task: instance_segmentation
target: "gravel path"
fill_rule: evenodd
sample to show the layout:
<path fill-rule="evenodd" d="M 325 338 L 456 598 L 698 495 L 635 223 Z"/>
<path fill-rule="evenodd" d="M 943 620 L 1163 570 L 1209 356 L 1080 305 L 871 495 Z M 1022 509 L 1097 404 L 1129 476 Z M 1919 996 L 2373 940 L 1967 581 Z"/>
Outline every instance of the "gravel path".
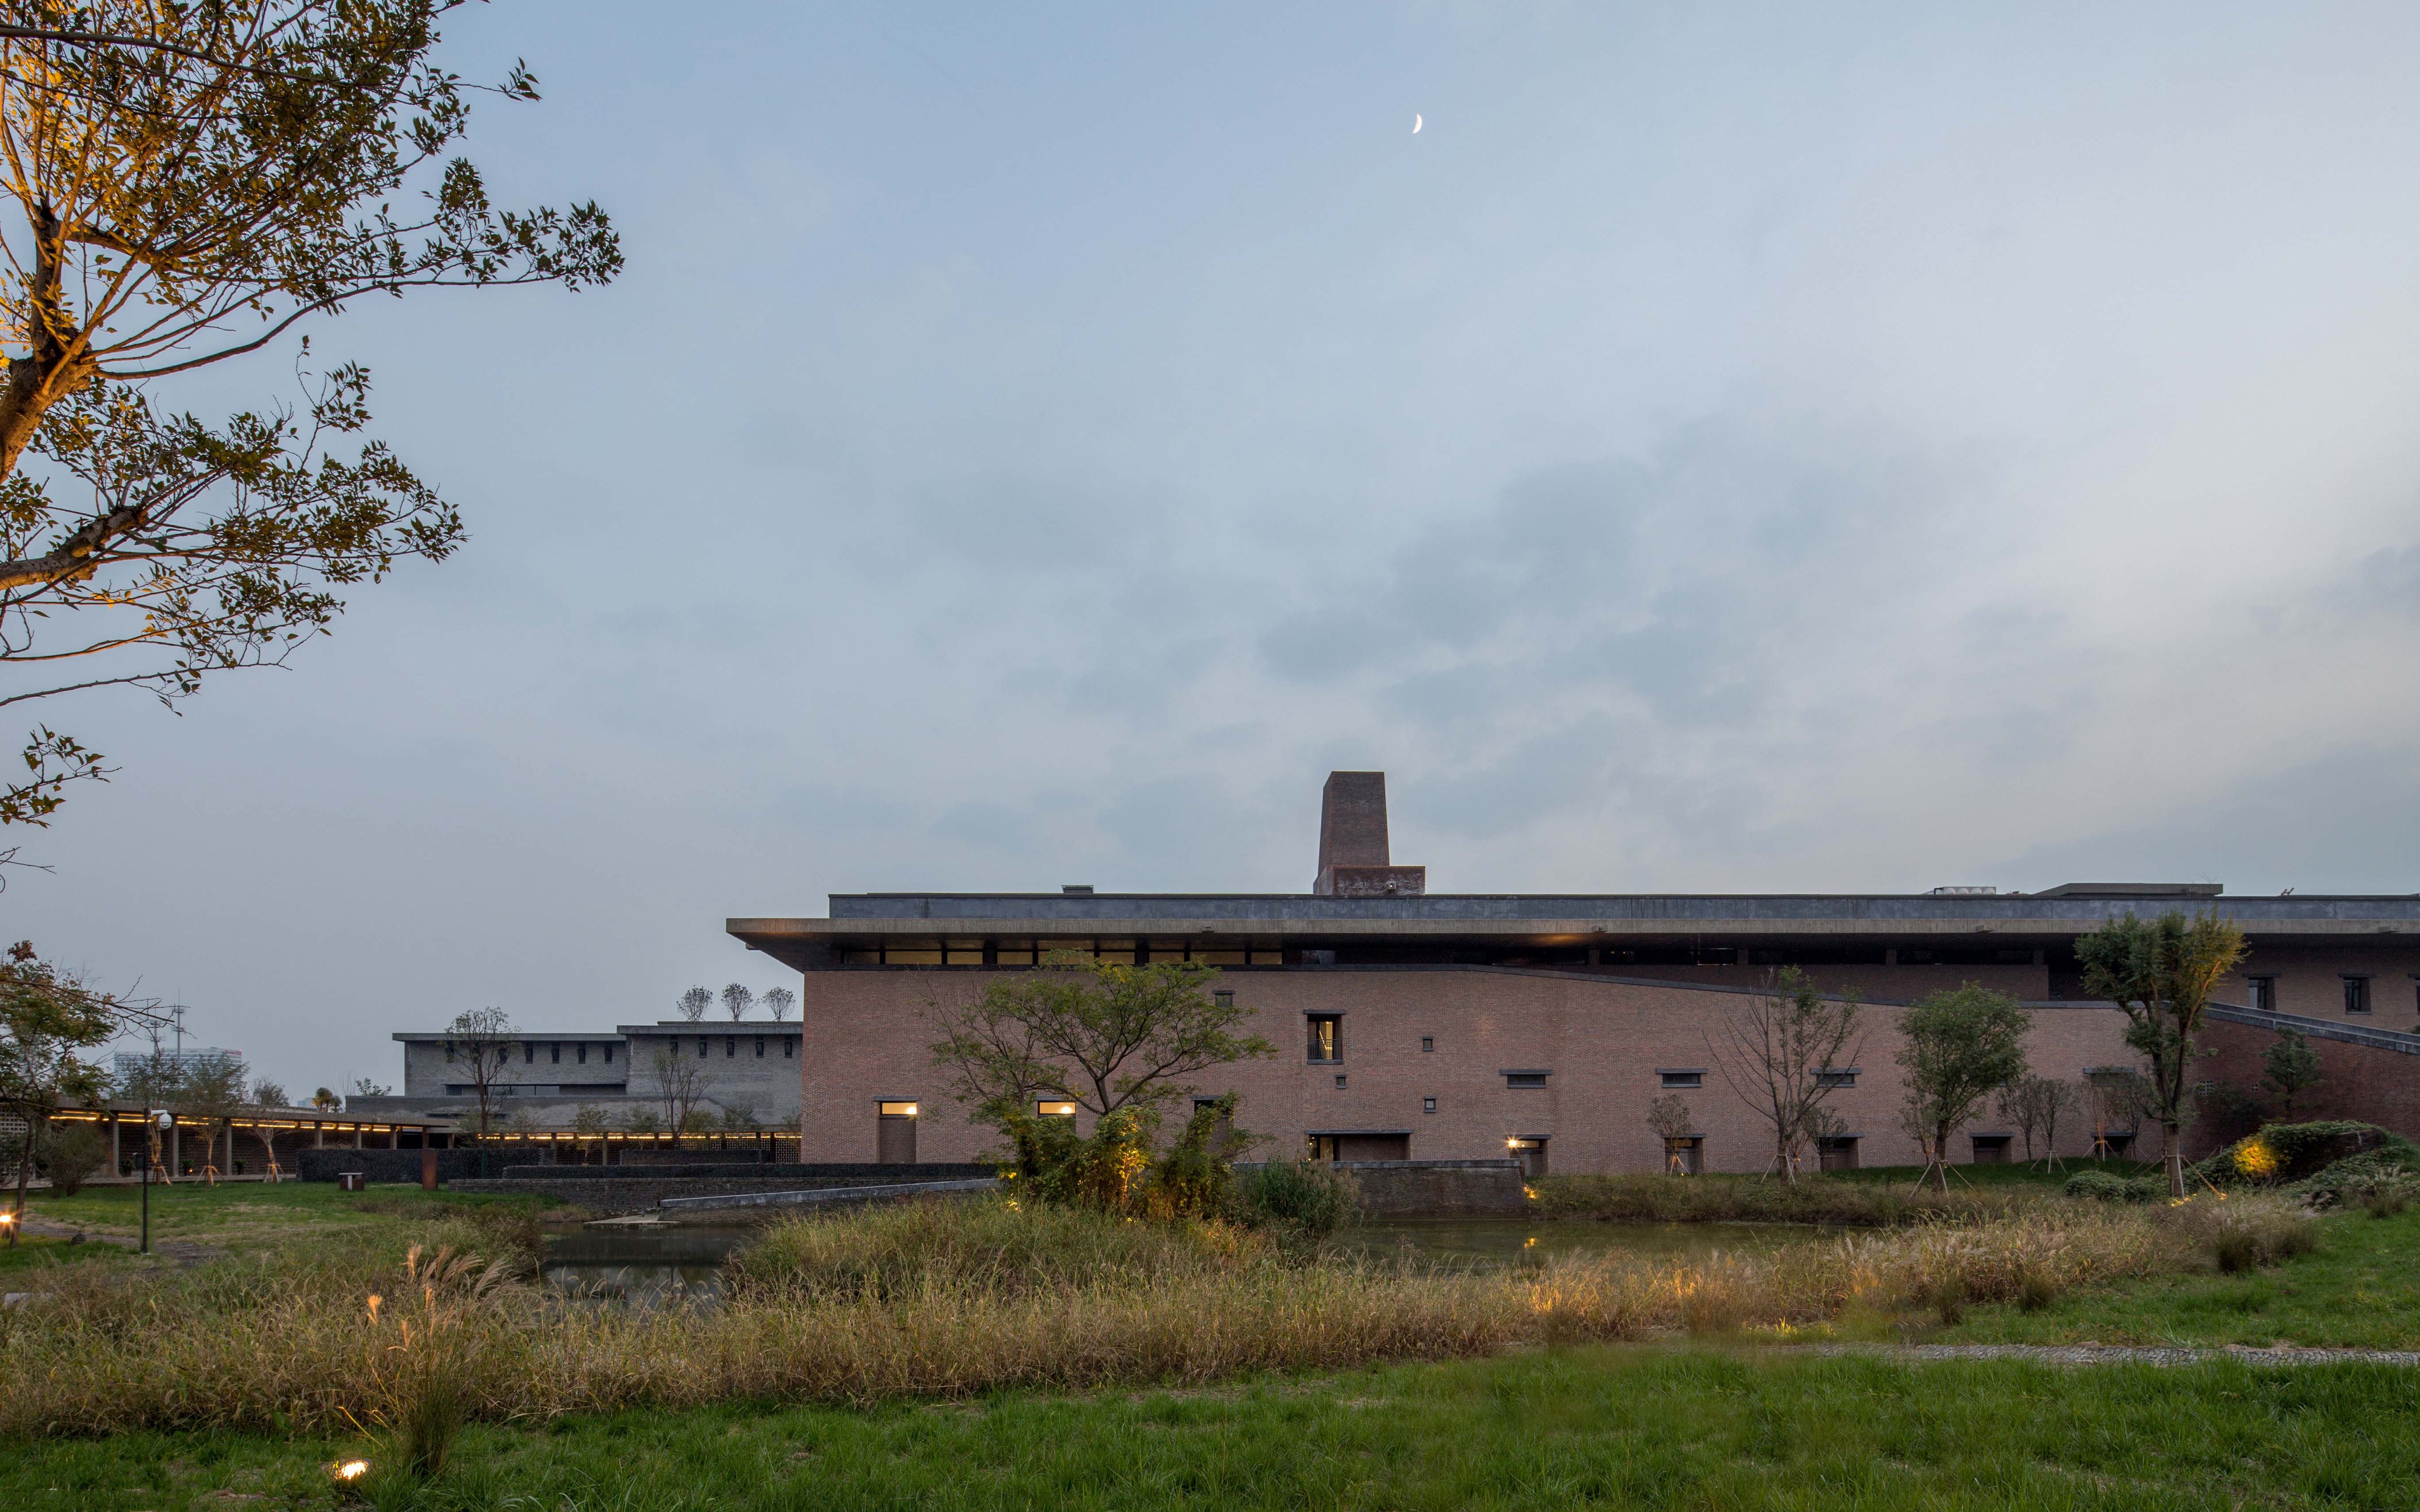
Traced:
<path fill-rule="evenodd" d="M 2137 1364 L 2170 1366 L 2222 1361 L 2273 1366 L 2300 1366 L 2355 1363 L 2420 1367 L 2420 1350 L 2302 1348 L 2118 1346 L 2084 1343 L 2067 1346 L 1997 1345 L 1947 1345 L 1885 1346 L 1832 1345 L 1804 1347 L 1811 1352 L 1828 1355 L 1869 1355 L 1913 1361 L 1968 1360 L 2018 1360 L 2067 1365 Z"/>

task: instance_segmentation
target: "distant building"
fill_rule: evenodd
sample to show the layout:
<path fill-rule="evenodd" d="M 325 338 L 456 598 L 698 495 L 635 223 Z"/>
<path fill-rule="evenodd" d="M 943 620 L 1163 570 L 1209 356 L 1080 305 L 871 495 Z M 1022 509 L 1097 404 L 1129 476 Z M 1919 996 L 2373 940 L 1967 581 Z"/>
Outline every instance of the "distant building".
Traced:
<path fill-rule="evenodd" d="M 1799 966 L 1829 992 L 1855 992 L 1870 1005 L 1855 1062 L 1830 1069 L 1841 1127 L 1820 1153 L 1824 1165 L 1912 1164 L 1918 1150 L 1900 1126 L 1899 1011 L 1930 991 L 1972 980 L 2012 994 L 2033 1012 L 2032 1064 L 2039 1072 L 2080 1083 L 2133 1064 L 2118 1010 L 2086 996 L 2073 949 L 2077 936 L 2124 914 L 2213 909 L 2247 931 L 2252 954 L 2222 988 L 2214 1020 L 2259 1035 L 2284 1025 L 2374 1057 L 2381 1085 L 2420 1089 L 2415 990 L 2420 990 L 2420 895 L 2227 897 L 2216 884 L 2071 884 L 2027 895 L 1965 886 L 1891 895 L 1444 895 L 1428 892 L 1426 872 L 1390 859 L 1383 773 L 1335 773 L 1327 780 L 1313 887 L 1308 894 L 889 893 L 830 896 L 827 918 L 732 918 L 730 934 L 801 972 L 800 1159 L 967 1161 L 999 1143 L 945 1096 L 922 1014 L 928 1000 L 961 999 L 1059 949 L 1130 964 L 1177 959 L 1209 963 L 1279 1057 L 1218 1069 L 1196 1079 L 1200 1094 L 1241 1093 L 1238 1125 L 1267 1137 L 1266 1150 L 1335 1159 L 1521 1157 L 1536 1170 L 1655 1171 L 1676 1157 L 1707 1169 L 1756 1171 L 1770 1164 L 1773 1139 L 1724 1074 L 1723 1025 L 1781 966 Z M 1960 1136 L 1952 1158 L 2009 1159 L 2016 1133 L 1989 1110 Z M 1682 1097 L 1695 1120 L 1684 1149 L 1668 1149 L 1646 1123 L 1649 1103 Z M 2090 1114 L 2061 1125 L 2060 1153 L 2084 1155 L 2096 1133 Z M 2102 1133 L 2119 1145 L 2138 1132 L 2103 1119 Z"/>
<path fill-rule="evenodd" d="M 758 1125 L 794 1127 L 799 1112 L 799 1025 L 761 1020 L 626 1025 L 610 1031 L 511 1030 L 505 1058 L 490 1082 L 491 1112 L 541 1128 L 567 1129 L 582 1105 L 598 1108 L 614 1130 L 631 1128 L 633 1115 L 663 1117 L 663 1068 L 668 1065 L 693 1073 L 698 1108 L 717 1123 L 740 1113 Z M 468 1054 L 444 1031 L 405 1031 L 392 1036 L 404 1046 L 404 1085 L 399 1095 L 348 1098 L 349 1112 L 458 1118 L 476 1112 L 477 1099 Z"/>

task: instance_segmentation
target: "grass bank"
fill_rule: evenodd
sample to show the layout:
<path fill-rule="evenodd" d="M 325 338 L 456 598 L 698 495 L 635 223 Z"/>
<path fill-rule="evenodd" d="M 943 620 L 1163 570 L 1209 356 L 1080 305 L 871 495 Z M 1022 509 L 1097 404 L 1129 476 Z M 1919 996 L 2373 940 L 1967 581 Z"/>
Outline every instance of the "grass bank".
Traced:
<path fill-rule="evenodd" d="M 468 1218 L 516 1234 L 513 1243 L 533 1243 L 540 1217 L 573 1212 L 546 1197 L 491 1196 L 424 1192 L 414 1186 L 378 1186 L 362 1193 L 345 1193 L 333 1183 L 290 1181 L 278 1183 L 156 1184 L 149 1191 L 150 1231 L 155 1245 L 189 1246 L 227 1255 L 295 1254 L 315 1249 L 368 1244 L 399 1255 L 413 1229 L 428 1223 Z M 71 1196 L 33 1193 L 27 1210 L 33 1219 L 83 1231 L 89 1237 L 132 1242 L 141 1231 L 143 1194 L 139 1186 L 89 1186 Z"/>
<path fill-rule="evenodd" d="M 1533 1509 L 1584 1504 L 1649 1508 L 1938 1509 L 2049 1507 L 2164 1512 L 2236 1505 L 2383 1507 L 2407 1504 L 2420 1469 L 2420 1373 L 2358 1366 L 2269 1372 L 2234 1365 L 2065 1371 L 2000 1362 L 1912 1365 L 1869 1359 L 1754 1361 L 1714 1352 L 1597 1347 L 1435 1365 L 1383 1367 L 1318 1379 L 1248 1382 L 1222 1391 L 1056 1397 L 1019 1393 L 945 1406 L 716 1408 L 570 1416 L 540 1426 L 473 1427 L 448 1473 L 428 1487 L 372 1486 L 372 1504 L 396 1511 L 519 1506 L 559 1512 L 787 1512 L 796 1508 L 1118 1508 Z M 360 1443 L 347 1438 L 136 1433 L 106 1441 L 18 1443 L 0 1461 L 0 1504 L 30 1512 L 124 1512 L 163 1506 L 243 1504 L 305 1508 L 339 1505 L 318 1466 Z"/>
<path fill-rule="evenodd" d="M 1795 1185 L 1759 1176 L 1709 1175 L 1683 1179 L 1656 1174 L 1548 1176 L 1530 1183 L 1540 1216 L 1621 1222 L 1798 1223 L 1862 1227 L 1896 1227 L 1937 1221 L 1966 1222 L 2016 1214 L 2057 1200 L 2069 1171 L 2014 1165 L 1953 1168 L 1947 1193 L 1917 1188 L 1918 1168 L 1885 1168 L 1805 1176 Z M 2149 1168 L 2113 1164 L 2108 1167 L 2125 1178 Z"/>
<path fill-rule="evenodd" d="M 649 1312 L 576 1305 L 483 1271 L 403 1273 L 369 1241 L 306 1259 L 236 1258 L 174 1274 L 63 1266 L 44 1278 L 45 1298 L 0 1314 L 0 1435 L 74 1435 L 139 1427 L 327 1430 L 347 1423 L 440 1417 L 535 1420 L 639 1407 L 691 1408 L 733 1400 L 869 1402 L 887 1398 L 1211 1382 L 1253 1373 L 1334 1370 L 1379 1360 L 1475 1357 L 1519 1346 L 1839 1328 L 1855 1337 L 1999 1302 L 2040 1307 L 2073 1289 L 2204 1266 L 2231 1235 L 2270 1257 L 2288 1252 L 2315 1221 L 2255 1197 L 2215 1208 L 2173 1210 L 2079 1204 L 1960 1226 L 1933 1225 L 1797 1244 L 1765 1256 L 1653 1261 L 1611 1255 L 1501 1271 L 1459 1273 L 1336 1262 L 1294 1264 L 1251 1235 L 984 1203 L 924 1205 L 793 1220 L 737 1267 L 724 1306 Z M 428 1226 L 422 1242 L 459 1253 L 493 1242 L 475 1212 Z"/>

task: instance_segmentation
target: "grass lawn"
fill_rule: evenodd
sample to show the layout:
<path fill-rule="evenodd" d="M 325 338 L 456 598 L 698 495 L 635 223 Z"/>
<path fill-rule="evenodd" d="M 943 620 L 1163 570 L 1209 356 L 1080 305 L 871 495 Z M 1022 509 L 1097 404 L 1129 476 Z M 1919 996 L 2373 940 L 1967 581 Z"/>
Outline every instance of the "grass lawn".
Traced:
<path fill-rule="evenodd" d="M 1999 1306 L 1972 1312 L 1962 1325 L 1939 1334 L 1941 1342 L 2118 1343 L 2267 1346 L 2279 1341 L 2313 1346 L 2420 1349 L 2420 1214 L 2416 1208 L 2392 1218 L 2375 1218 L 2358 1210 L 2324 1218 L 2318 1250 L 2274 1269 L 2233 1274 L 2205 1273 L 2161 1278 L 2115 1288 L 2071 1292 L 2035 1313 Z"/>
<path fill-rule="evenodd" d="M 2001 1362 L 1913 1365 L 1872 1360 L 1764 1359 L 1637 1348 L 1559 1351 L 1201 1391 L 1058 1398 L 1016 1395 L 944 1406 L 642 1412 L 466 1432 L 448 1473 L 431 1486 L 372 1485 L 369 1499 L 381 1507 L 582 1509 L 921 1508 L 1533 1508 L 1588 1504 L 1662 1508 L 2202 1508 L 2236 1505 L 2410 1506 L 2420 1477 L 2420 1373 L 2355 1365 L 2273 1372 L 2226 1364 L 2170 1371 L 2118 1366 L 2069 1371 Z M 362 1442 L 133 1433 L 105 1441 L 23 1443 L 0 1458 L 0 1504 L 33 1512 L 252 1504 L 282 1507 L 340 1504 L 318 1466 Z"/>
<path fill-rule="evenodd" d="M 416 1185 L 375 1186 L 361 1194 L 346 1193 L 333 1183 L 292 1181 L 278 1183 L 154 1184 L 148 1196 L 153 1242 L 175 1241 L 239 1253 L 270 1250 L 449 1215 L 489 1205 L 543 1209 L 544 1198 L 423 1193 Z M 40 1192 L 30 1194 L 27 1211 L 31 1217 L 80 1228 L 91 1234 L 134 1239 L 141 1229 L 139 1186 L 91 1186 L 70 1197 Z"/>

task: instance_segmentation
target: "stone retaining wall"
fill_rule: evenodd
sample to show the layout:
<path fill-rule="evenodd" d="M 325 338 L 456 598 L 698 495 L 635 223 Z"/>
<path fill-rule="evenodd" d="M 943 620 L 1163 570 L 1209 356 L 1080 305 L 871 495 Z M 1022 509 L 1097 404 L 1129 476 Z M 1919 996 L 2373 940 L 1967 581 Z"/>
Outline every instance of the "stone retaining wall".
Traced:
<path fill-rule="evenodd" d="M 1418 1217 L 1512 1213 L 1527 1211 L 1528 1201 L 1520 1162 L 1509 1160 L 1339 1162 L 1338 1168 L 1351 1174 L 1360 1192 L 1364 1212 L 1377 1217 Z"/>
<path fill-rule="evenodd" d="M 592 1167 L 584 1178 L 577 1168 L 517 1167 L 505 1179 L 449 1180 L 449 1191 L 477 1194 L 514 1194 L 544 1196 L 604 1216 L 653 1211 L 661 1199 L 897 1184 L 902 1171 L 915 1173 L 907 1180 L 921 1180 L 987 1178 L 996 1174 L 991 1167 L 923 1166 L 866 1165 L 815 1168 L 840 1175 L 768 1174 L 766 1166 L 741 1167 L 749 1175 L 664 1175 L 642 1169 L 602 1180 L 596 1173 L 614 1168 Z M 780 1168 L 796 1173 L 799 1167 Z"/>

